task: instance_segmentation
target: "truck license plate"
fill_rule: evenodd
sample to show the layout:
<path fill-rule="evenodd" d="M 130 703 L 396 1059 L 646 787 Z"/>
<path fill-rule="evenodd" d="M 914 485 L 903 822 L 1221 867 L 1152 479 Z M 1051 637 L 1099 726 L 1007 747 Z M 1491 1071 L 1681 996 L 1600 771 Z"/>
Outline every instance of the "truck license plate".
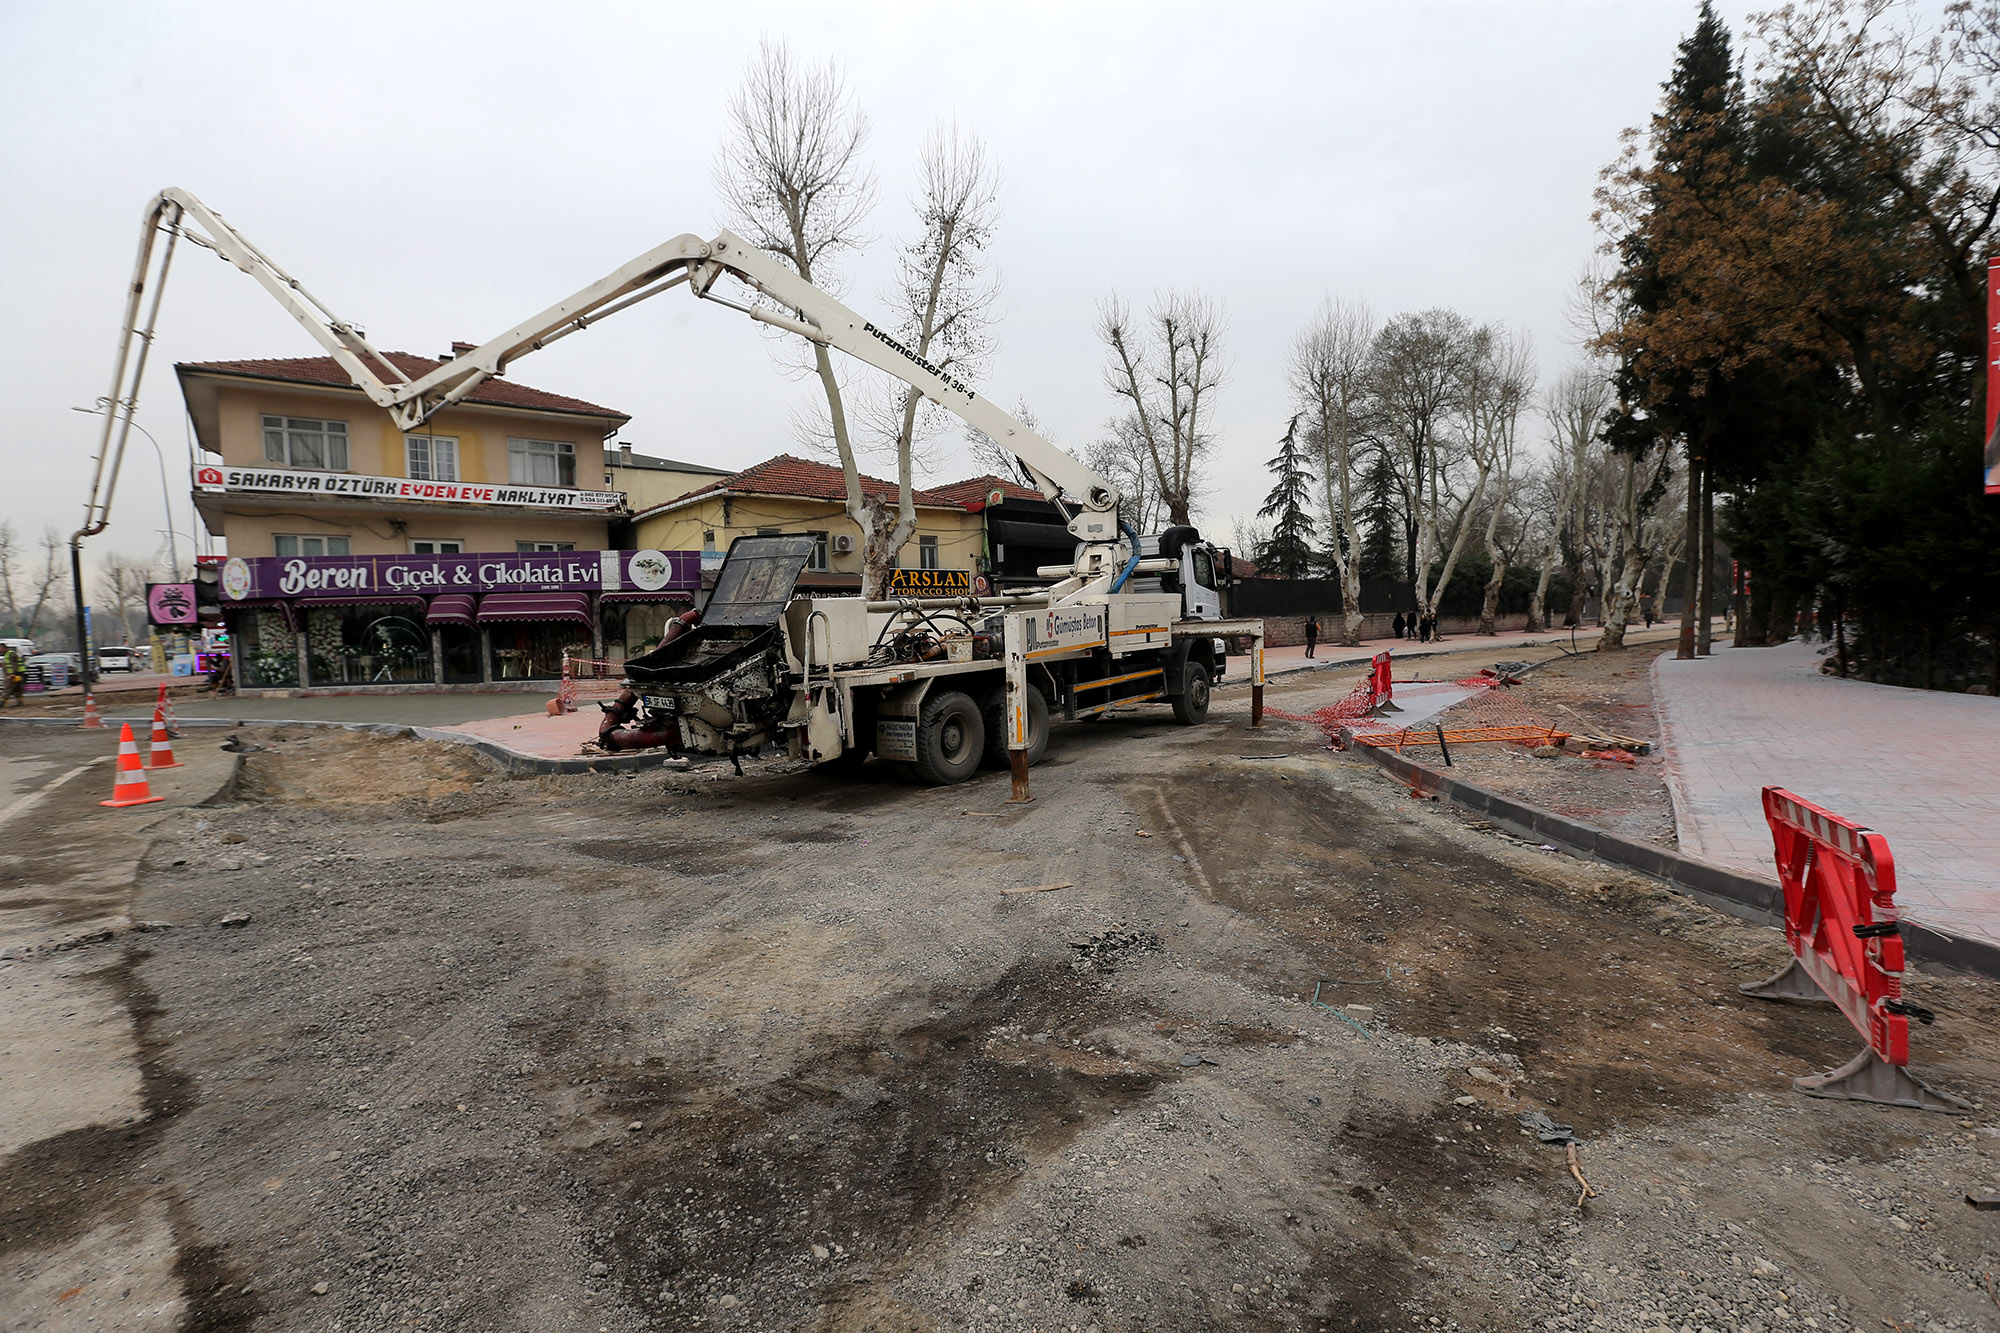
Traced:
<path fill-rule="evenodd" d="M 677 711 L 677 700 L 671 696 L 657 696 L 647 695 L 641 697 L 642 704 L 649 709 L 656 711 L 670 713 Z"/>

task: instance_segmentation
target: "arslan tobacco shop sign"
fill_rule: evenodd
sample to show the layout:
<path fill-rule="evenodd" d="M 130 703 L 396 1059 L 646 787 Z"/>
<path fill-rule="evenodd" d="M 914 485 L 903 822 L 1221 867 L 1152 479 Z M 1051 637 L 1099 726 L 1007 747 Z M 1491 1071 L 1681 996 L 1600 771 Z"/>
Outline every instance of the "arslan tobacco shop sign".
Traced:
<path fill-rule="evenodd" d="M 593 491 L 565 488 L 434 481 L 345 473 L 210 466 L 195 470 L 196 489 L 210 493 L 256 495 L 270 494 L 332 496 L 487 505 L 524 506 L 586 510 L 614 510 L 623 506 L 624 494 L 614 491 Z"/>
<path fill-rule="evenodd" d="M 219 580 L 225 602 L 294 597 L 351 597 L 376 593 L 396 595 L 506 591 L 645 592 L 692 592 L 700 588 L 700 553 L 689 551 L 595 551 L 523 554 L 487 553 L 306 557 L 231 557 L 224 563 Z"/>

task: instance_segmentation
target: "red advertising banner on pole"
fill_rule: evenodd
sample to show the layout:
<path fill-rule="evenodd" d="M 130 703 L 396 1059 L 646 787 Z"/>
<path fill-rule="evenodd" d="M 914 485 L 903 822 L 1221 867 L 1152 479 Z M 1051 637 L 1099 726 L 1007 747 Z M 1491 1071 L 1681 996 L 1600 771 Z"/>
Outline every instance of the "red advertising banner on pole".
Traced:
<path fill-rule="evenodd" d="M 1986 434 L 1983 454 L 1985 492 L 1990 495 L 2000 495 L 2000 256 L 1988 260 L 1988 304 L 1986 338 Z"/>

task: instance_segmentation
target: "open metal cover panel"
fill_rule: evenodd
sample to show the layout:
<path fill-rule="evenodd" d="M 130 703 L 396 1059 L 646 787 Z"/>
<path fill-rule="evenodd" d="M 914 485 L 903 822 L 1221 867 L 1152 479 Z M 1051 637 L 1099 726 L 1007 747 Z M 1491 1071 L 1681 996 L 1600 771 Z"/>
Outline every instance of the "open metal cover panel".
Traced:
<path fill-rule="evenodd" d="M 713 591 L 701 614 L 702 625 L 767 627 L 775 624 L 791 599 L 798 580 L 814 551 L 817 539 L 811 534 L 742 535 L 733 540 L 718 574 Z"/>
<path fill-rule="evenodd" d="M 639 685 L 696 688 L 738 669 L 767 652 L 775 641 L 778 622 L 815 547 L 816 538 L 809 534 L 745 535 L 733 540 L 698 625 L 689 633 L 626 663 L 627 680 Z"/>

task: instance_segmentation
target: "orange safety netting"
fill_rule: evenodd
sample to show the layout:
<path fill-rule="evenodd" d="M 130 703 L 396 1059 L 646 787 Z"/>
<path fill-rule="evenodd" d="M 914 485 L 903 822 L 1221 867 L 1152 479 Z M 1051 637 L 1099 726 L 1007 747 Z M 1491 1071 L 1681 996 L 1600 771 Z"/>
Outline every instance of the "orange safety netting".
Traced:
<path fill-rule="evenodd" d="M 1484 674 L 1449 682 L 1397 682 L 1405 698 L 1445 688 L 1466 688 L 1474 693 L 1454 707 L 1465 711 L 1464 726 L 1444 729 L 1445 742 L 1503 741 L 1532 746 L 1561 743 L 1569 737 L 1505 690 L 1500 677 Z M 1330 706 L 1302 715 L 1266 708 L 1266 716 L 1312 723 L 1337 748 L 1340 730 L 1351 729 L 1358 744 L 1398 748 L 1437 744 L 1437 725 L 1424 729 L 1398 727 L 1373 714 L 1371 681 L 1365 677 L 1345 698 Z"/>
<path fill-rule="evenodd" d="M 624 662 L 620 660 L 601 660 L 576 657 L 565 654 L 558 698 L 566 711 L 573 710 L 579 699 L 615 699 L 624 689 Z"/>

